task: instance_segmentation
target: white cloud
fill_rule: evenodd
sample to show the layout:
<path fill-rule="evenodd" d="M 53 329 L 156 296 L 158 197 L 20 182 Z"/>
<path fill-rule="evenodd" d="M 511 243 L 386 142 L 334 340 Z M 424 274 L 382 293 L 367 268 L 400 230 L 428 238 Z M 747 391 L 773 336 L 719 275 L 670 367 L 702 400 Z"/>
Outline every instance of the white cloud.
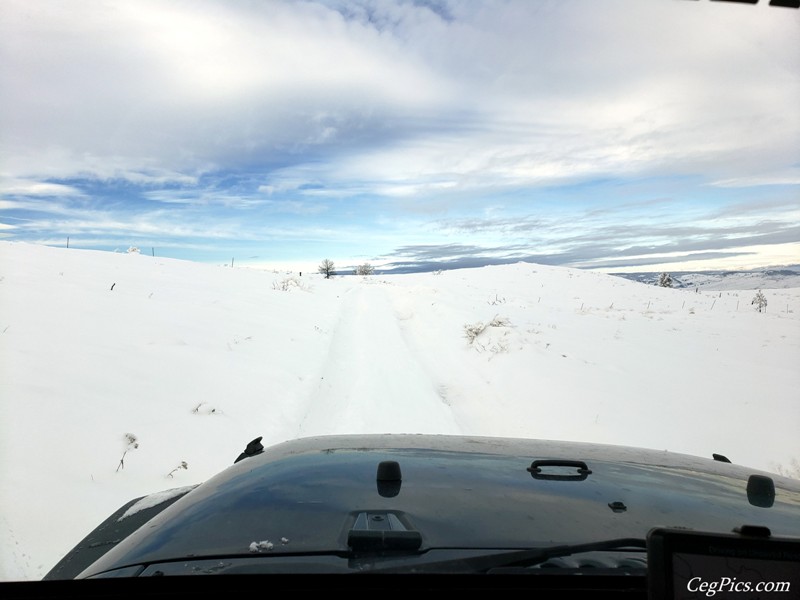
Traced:
<path fill-rule="evenodd" d="M 0 194 L 11 196 L 36 196 L 53 197 L 82 196 L 83 194 L 77 187 L 62 184 L 43 182 L 33 180 L 17 179 L 7 179 L 0 182 Z"/>
<path fill-rule="evenodd" d="M 758 175 L 743 177 L 736 177 L 724 180 L 713 181 L 709 184 L 720 187 L 745 187 L 762 186 L 783 185 L 800 186 L 800 173 L 789 171 L 781 173 L 766 173 L 762 175 Z"/>
<path fill-rule="evenodd" d="M 751 160 L 770 162 L 776 152 L 797 149 L 798 61 L 784 51 L 795 42 L 797 15 L 776 9 L 746 12 L 730 7 L 634 2 L 548 4 L 536 2 L 451 6 L 452 20 L 446 21 L 424 6 L 386 3 L 371 5 L 369 18 L 353 8 L 347 16 L 317 3 L 234 4 L 219 2 L 58 3 L 26 0 L 5 2 L 0 37 L 3 129 L 9 141 L 4 150 L 20 174 L 41 173 L 63 176 L 78 172 L 151 181 L 194 176 L 202 170 L 235 166 L 237 160 L 269 160 L 323 146 L 329 161 L 345 160 L 337 145 L 366 145 L 362 157 L 377 148 L 390 160 L 396 147 L 420 157 L 394 178 L 405 179 L 419 167 L 475 174 L 490 159 L 512 157 L 509 169 L 527 181 L 570 172 L 571 166 L 616 169 L 730 154 L 739 165 Z M 551 167 L 531 168 L 555 152 Z M 50 167 L 41 152 L 63 158 Z M 503 171 L 490 170 L 483 178 L 504 177 Z M 753 120 L 765 109 L 770 119 Z"/>
<path fill-rule="evenodd" d="M 451 3 L 430 6 L 409 2 L 302 2 L 234 3 L 211 0 L 116 2 L 33 0 L 5 0 L 0 27 L 0 125 L 4 139 L 0 152 L 7 201 L 29 198 L 56 202 L 10 206 L 70 216 L 89 230 L 91 222 L 189 237 L 207 226 L 221 235 L 255 232 L 258 224 L 235 222 L 234 212 L 291 215 L 333 214 L 332 204 L 369 198 L 408 214 L 477 208 L 507 192 L 532 191 L 585 179 L 692 176 L 715 187 L 714 194 L 738 186 L 797 183 L 796 156 L 800 155 L 800 56 L 795 51 L 800 11 L 705 2 L 663 2 L 659 0 Z M 80 218 L 78 179 L 102 184 L 120 179 L 147 190 L 145 197 L 178 212 L 151 213 L 152 204 L 137 208 L 135 218 L 122 210 Z M 374 214 L 373 219 L 399 223 L 403 214 Z M 156 223 L 158 219 L 178 218 L 184 230 Z M 225 176 L 247 178 L 248 186 L 226 185 Z M 73 225 L 53 218 L 43 225 Z"/>
<path fill-rule="evenodd" d="M 4 67 L 0 67 L 0 81 L 6 93 L 1 103 L 3 131 L 11 143 L 4 148 L 22 172 L 61 173 L 62 169 L 43 167 L 37 160 L 43 151 L 62 155 L 66 168 L 107 177 L 114 172 L 126 177 L 139 173 L 145 175 L 157 163 L 166 172 L 189 174 L 215 166 L 228 167 L 251 152 L 273 156 L 349 137 L 365 120 L 378 119 L 396 110 L 407 111 L 437 103 L 443 84 L 420 63 L 411 63 L 398 43 L 358 24 L 345 22 L 338 13 L 307 3 L 270 3 L 264 6 L 206 2 L 73 3 L 68 9 L 55 2 L 9 2 L 0 32 Z M 97 163 L 86 157 L 103 157 Z"/>
<path fill-rule="evenodd" d="M 603 267 L 596 270 L 607 272 L 632 273 L 650 271 L 704 271 L 738 269 L 757 269 L 765 266 L 796 265 L 800 257 L 800 243 L 743 246 L 727 252 L 723 251 L 713 258 L 702 258 L 703 252 L 652 254 L 648 255 L 625 257 L 630 260 L 643 259 L 633 266 L 625 266 L 621 261 L 620 266 Z M 606 258 L 593 261 L 584 261 L 581 266 L 591 268 L 593 262 L 610 262 Z"/>

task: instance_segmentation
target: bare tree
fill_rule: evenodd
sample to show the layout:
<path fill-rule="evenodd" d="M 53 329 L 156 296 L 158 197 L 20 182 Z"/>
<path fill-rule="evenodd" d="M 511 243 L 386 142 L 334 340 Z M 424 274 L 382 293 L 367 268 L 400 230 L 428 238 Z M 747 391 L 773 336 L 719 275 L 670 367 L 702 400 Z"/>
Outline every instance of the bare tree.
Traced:
<path fill-rule="evenodd" d="M 332 276 L 336 274 L 334 264 L 331 260 L 325 259 L 319 264 L 318 272 L 324 275 L 327 280 Z"/>
<path fill-rule="evenodd" d="M 365 263 L 358 266 L 355 271 L 355 274 L 365 276 L 374 274 L 374 268 L 370 263 Z"/>

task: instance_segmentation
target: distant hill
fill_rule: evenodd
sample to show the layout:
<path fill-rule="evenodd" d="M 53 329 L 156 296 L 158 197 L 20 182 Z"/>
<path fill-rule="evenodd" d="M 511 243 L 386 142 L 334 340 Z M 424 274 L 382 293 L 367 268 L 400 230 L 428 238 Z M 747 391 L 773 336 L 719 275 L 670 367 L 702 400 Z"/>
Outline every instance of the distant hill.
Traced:
<path fill-rule="evenodd" d="M 710 290 L 744 290 L 767 289 L 783 289 L 800 287 L 800 265 L 786 266 L 743 271 L 670 272 L 674 288 L 698 288 Z M 643 272 L 639 273 L 611 273 L 613 275 L 649 285 L 657 285 L 662 272 Z"/>

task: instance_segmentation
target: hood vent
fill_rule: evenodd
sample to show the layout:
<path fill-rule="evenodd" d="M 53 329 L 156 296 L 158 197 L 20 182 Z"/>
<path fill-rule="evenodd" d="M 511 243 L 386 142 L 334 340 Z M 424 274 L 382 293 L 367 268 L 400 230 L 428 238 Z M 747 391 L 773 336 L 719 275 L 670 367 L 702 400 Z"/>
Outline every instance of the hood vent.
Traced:
<path fill-rule="evenodd" d="M 414 551 L 419 549 L 422 542 L 421 533 L 406 526 L 394 512 L 371 511 L 358 513 L 352 528 L 348 533 L 347 545 L 355 552 Z"/>

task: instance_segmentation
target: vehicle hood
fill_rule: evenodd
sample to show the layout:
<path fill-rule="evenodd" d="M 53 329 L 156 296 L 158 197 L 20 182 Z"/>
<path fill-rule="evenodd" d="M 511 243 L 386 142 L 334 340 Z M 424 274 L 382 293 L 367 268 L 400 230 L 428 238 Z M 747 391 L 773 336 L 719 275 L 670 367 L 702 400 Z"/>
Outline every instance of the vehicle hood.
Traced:
<path fill-rule="evenodd" d="M 420 532 L 421 550 L 441 548 L 528 548 L 618 538 L 644 538 L 653 527 L 685 528 L 724 533 L 744 524 L 769 527 L 774 535 L 800 536 L 800 482 L 715 460 L 637 448 L 540 440 L 420 435 L 359 435 L 299 439 L 274 446 L 256 456 L 241 461 L 181 497 L 113 548 L 80 575 L 85 577 L 121 567 L 190 558 L 352 552 L 347 536 L 366 515 L 393 516 L 403 529 Z M 401 480 L 378 481 L 378 464 L 391 460 L 399 466 Z M 569 465 L 531 469 L 533 461 L 583 461 L 587 469 Z M 774 482 L 774 496 L 753 485 L 753 474 L 758 481 Z"/>

